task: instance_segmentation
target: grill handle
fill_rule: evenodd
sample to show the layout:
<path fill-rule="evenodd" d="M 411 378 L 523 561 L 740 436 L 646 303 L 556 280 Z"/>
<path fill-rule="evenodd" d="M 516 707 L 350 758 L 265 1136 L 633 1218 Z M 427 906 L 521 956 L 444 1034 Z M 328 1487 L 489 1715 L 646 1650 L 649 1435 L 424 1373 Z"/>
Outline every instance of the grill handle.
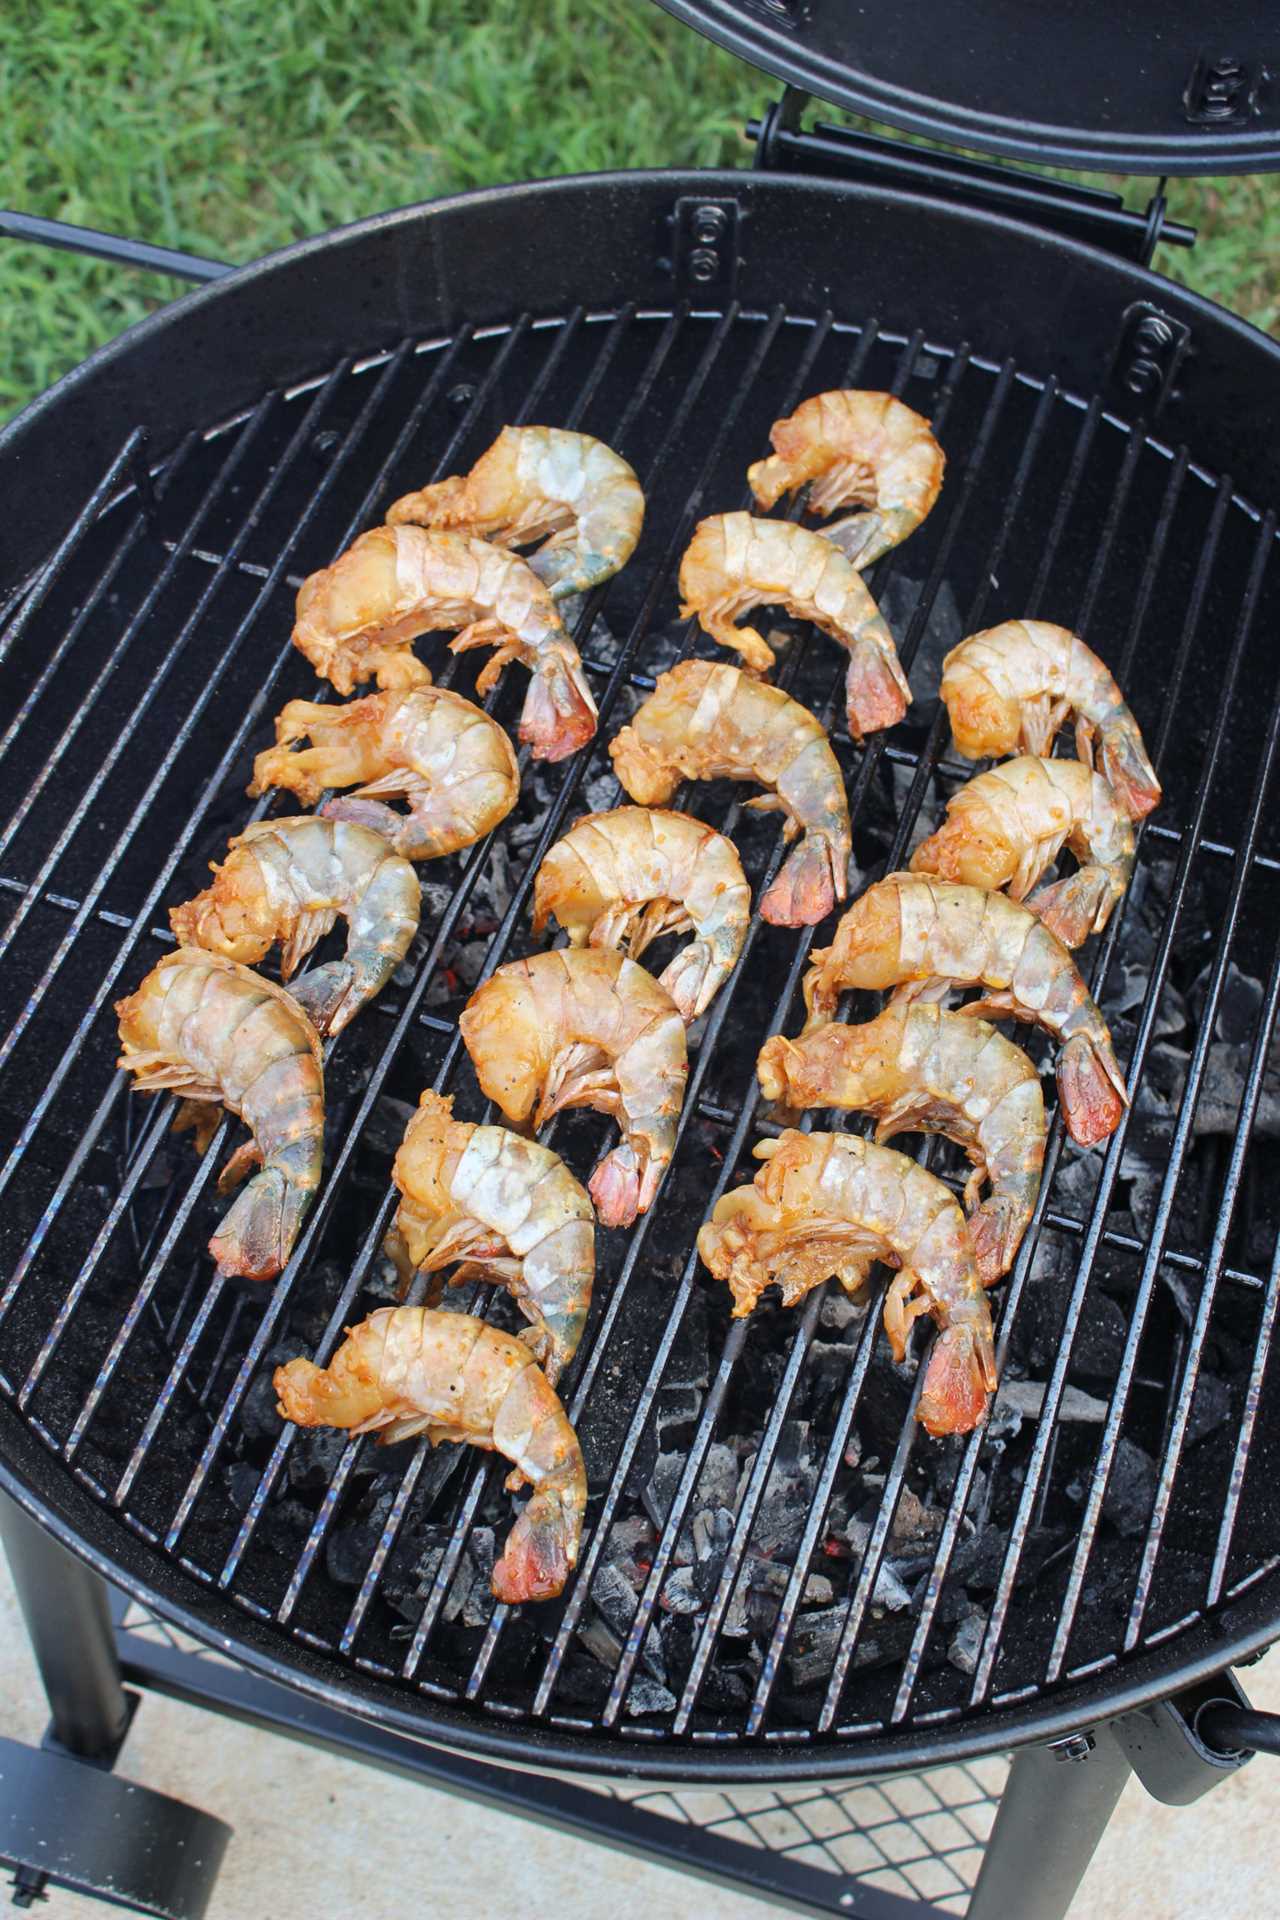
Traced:
<path fill-rule="evenodd" d="M 210 282 L 234 271 L 232 264 L 51 219 L 0 209 L 0 235 L 87 255 L 196 282 Z"/>
<path fill-rule="evenodd" d="M 1200 1739 L 1215 1752 L 1226 1754 L 1254 1752 L 1280 1755 L 1280 1716 L 1235 1704 L 1226 1700 L 1215 1699 L 1206 1703 L 1195 1717 L 1195 1730 Z"/>

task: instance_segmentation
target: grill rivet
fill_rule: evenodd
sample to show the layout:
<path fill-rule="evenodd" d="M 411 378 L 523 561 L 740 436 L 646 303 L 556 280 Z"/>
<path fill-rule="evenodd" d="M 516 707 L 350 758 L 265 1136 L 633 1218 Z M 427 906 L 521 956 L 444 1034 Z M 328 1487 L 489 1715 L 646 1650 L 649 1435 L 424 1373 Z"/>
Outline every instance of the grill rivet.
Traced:
<path fill-rule="evenodd" d="M 713 205 L 707 205 L 697 208 L 693 225 L 693 236 L 699 247 L 712 247 L 722 236 L 726 225 L 725 216 L 722 209 Z"/>
<path fill-rule="evenodd" d="M 474 385 L 468 384 L 461 384 L 451 389 L 447 397 L 448 403 L 453 409 L 461 411 L 466 408 L 475 397 L 476 389 Z"/>
<path fill-rule="evenodd" d="M 705 283 L 715 278 L 720 266 L 719 257 L 713 248 L 702 246 L 694 249 L 689 258 L 689 270 L 693 280 Z"/>
<path fill-rule="evenodd" d="M 1172 330 L 1166 322 L 1155 316 L 1144 319 L 1134 334 L 1135 346 L 1152 353 L 1171 346 L 1173 339 Z"/>
<path fill-rule="evenodd" d="M 327 456 L 333 452 L 340 443 L 342 438 L 341 434 L 335 430 L 322 430 L 314 436 L 312 442 L 312 448 L 315 453 L 322 456 Z"/>
<path fill-rule="evenodd" d="M 1138 357 L 1129 368 L 1125 377 L 1125 384 L 1134 395 L 1143 396 L 1153 391 L 1160 382 L 1160 370 L 1154 361 L 1147 357 Z"/>

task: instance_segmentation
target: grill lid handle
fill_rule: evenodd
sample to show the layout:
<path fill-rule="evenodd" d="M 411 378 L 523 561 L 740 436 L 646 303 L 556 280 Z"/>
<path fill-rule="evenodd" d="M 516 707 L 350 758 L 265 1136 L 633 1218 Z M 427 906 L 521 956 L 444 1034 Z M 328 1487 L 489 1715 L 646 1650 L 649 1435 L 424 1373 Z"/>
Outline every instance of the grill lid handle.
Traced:
<path fill-rule="evenodd" d="M 219 279 L 235 270 L 232 264 L 51 219 L 0 208 L 0 235 L 71 251 L 196 282 L 206 282 Z"/>

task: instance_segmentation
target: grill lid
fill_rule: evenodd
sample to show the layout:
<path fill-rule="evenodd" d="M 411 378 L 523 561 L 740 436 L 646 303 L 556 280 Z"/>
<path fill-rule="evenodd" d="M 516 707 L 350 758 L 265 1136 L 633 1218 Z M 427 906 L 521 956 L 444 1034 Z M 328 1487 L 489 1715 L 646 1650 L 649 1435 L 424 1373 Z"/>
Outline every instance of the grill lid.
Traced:
<path fill-rule="evenodd" d="M 1049 9 L 1016 0 L 966 0 L 966 5 L 891 8 L 861 0 L 658 0 L 668 12 L 749 62 L 829 102 L 939 141 L 1037 162 L 1152 174 L 1258 171 L 1280 166 L 1280 29 L 1274 11 L 1253 0 L 1219 0 L 1208 12 L 1199 4 L 1117 7 L 1112 0 L 1077 0 Z"/>

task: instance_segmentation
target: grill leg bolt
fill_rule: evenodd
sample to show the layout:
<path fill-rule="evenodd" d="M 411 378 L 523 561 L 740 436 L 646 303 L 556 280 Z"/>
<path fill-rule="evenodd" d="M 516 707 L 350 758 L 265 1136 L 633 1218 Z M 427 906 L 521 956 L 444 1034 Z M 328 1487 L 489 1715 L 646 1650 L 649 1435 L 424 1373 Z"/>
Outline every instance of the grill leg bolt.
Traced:
<path fill-rule="evenodd" d="M 1056 1760 L 1076 1762 L 1086 1760 L 1095 1749 L 1096 1743 L 1093 1734 L 1085 1733 L 1067 1738 L 1053 1744 L 1050 1749 Z"/>
<path fill-rule="evenodd" d="M 38 1902 L 44 1903 L 48 1897 L 45 1891 L 47 1876 L 42 1872 L 27 1866 L 18 1866 L 15 1871 L 13 1881 L 12 1905 L 23 1910 L 29 1910 Z"/>

